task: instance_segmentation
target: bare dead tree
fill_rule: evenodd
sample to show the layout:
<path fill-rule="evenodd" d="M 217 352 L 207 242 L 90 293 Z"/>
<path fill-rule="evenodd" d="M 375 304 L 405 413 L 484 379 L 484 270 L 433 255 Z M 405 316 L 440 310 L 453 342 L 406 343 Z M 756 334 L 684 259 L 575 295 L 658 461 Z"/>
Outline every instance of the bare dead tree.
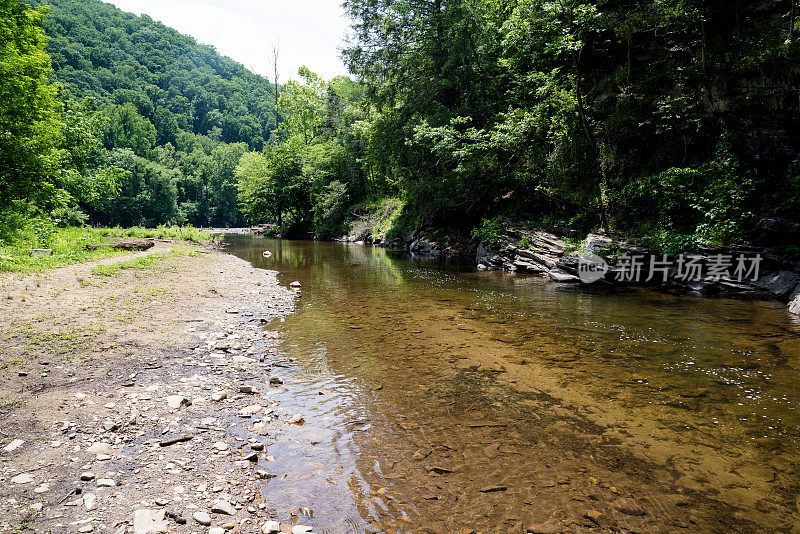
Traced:
<path fill-rule="evenodd" d="M 279 75 L 278 64 L 280 48 L 280 43 L 278 41 L 272 45 L 272 60 L 273 74 L 274 106 L 275 130 L 274 137 L 274 141 L 277 142 L 277 131 L 279 119 L 278 103 L 279 93 Z"/>

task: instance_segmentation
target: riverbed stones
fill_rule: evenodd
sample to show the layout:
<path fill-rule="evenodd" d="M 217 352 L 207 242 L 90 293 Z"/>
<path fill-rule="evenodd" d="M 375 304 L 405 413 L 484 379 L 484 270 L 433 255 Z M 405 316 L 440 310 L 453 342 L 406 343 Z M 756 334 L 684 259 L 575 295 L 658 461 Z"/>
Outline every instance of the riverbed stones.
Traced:
<path fill-rule="evenodd" d="M 168 532 L 168 525 L 165 518 L 166 514 L 166 510 L 157 510 L 141 509 L 135 511 L 133 520 L 134 534 L 163 534 Z"/>
<path fill-rule="evenodd" d="M 211 512 L 214 513 L 227 515 L 234 516 L 237 512 L 233 505 L 228 502 L 224 500 L 219 500 L 213 504 L 211 508 Z"/>
<path fill-rule="evenodd" d="M 269 381 L 270 385 L 274 386 L 278 386 L 283 384 L 284 383 L 282 378 L 276 375 L 274 375 L 270 377 Z"/>
<path fill-rule="evenodd" d="M 109 456 L 114 453 L 112 445 L 102 442 L 95 442 L 87 448 L 87 452 L 91 454 L 102 455 L 107 455 Z"/>
<path fill-rule="evenodd" d="M 34 479 L 33 475 L 26 473 L 22 473 L 10 478 L 10 482 L 18 485 L 27 484 L 33 481 Z"/>
<path fill-rule="evenodd" d="M 210 515 L 206 512 L 202 511 L 196 511 L 192 516 L 195 521 L 201 525 L 206 526 L 211 525 L 212 519 Z"/>
<path fill-rule="evenodd" d="M 242 417 L 248 418 L 263 410 L 263 406 L 257 404 L 251 405 L 246 407 L 239 410 L 239 415 Z"/>
<path fill-rule="evenodd" d="M 218 390 L 220 391 L 214 391 L 211 396 L 211 400 L 215 402 L 219 402 L 226 399 L 228 396 L 228 392 L 223 390 Z"/>
<path fill-rule="evenodd" d="M 168 407 L 174 410 L 189 406 L 192 404 L 191 400 L 186 397 L 182 395 L 171 395 L 166 398 Z"/>
<path fill-rule="evenodd" d="M 95 493 L 87 493 L 82 496 L 84 506 L 87 511 L 93 510 L 96 506 L 97 499 Z"/>
<path fill-rule="evenodd" d="M 20 447 L 25 443 L 24 440 L 19 439 L 15 439 L 2 449 L 6 452 L 12 452 Z"/>
<path fill-rule="evenodd" d="M 279 533 L 281 530 L 280 522 L 276 521 L 268 521 L 261 525 L 261 534 L 272 534 Z"/>

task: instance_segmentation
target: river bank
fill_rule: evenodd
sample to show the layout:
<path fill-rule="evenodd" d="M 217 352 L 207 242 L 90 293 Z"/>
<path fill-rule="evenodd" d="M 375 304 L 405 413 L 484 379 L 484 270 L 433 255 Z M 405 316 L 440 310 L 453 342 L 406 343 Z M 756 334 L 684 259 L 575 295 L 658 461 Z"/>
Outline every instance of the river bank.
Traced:
<path fill-rule="evenodd" d="M 404 250 L 416 255 L 439 255 L 469 258 L 480 271 L 502 271 L 546 276 L 556 282 L 608 288 L 639 286 L 703 296 L 718 296 L 772 300 L 786 303 L 789 313 L 800 315 L 800 262 L 784 256 L 779 249 L 768 244 L 793 244 L 800 235 L 800 226 L 781 219 L 764 219 L 760 221 L 751 241 L 729 246 L 689 248 L 678 255 L 642 245 L 642 239 L 632 240 L 613 234 L 581 234 L 570 228 L 543 229 L 512 218 L 497 218 L 490 229 L 482 231 L 477 241 L 443 231 L 414 232 L 403 238 L 387 240 L 384 235 L 373 236 L 369 225 L 353 223 L 350 235 L 341 237 L 337 241 Z"/>
<path fill-rule="evenodd" d="M 161 243 L 147 252 L 66 267 L 31 275 L 5 274 L 0 277 L 3 372 L 0 381 L 0 409 L 3 419 L 0 476 L 0 529 L 4 532 L 223 532 L 227 530 L 277 532 L 282 526 L 269 520 L 299 521 L 284 510 L 281 516 L 264 501 L 260 490 L 265 480 L 277 475 L 269 470 L 270 449 L 284 426 L 301 421 L 268 395 L 282 387 L 279 376 L 271 380 L 270 356 L 278 339 L 261 325 L 282 318 L 293 309 L 294 294 L 277 283 L 274 273 L 256 269 L 231 256 L 189 245 Z"/>

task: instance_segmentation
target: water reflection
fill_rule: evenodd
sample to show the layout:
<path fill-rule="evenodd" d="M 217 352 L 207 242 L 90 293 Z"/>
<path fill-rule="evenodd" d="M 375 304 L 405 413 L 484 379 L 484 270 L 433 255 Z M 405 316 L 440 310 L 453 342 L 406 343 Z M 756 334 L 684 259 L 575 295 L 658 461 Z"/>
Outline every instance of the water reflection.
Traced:
<path fill-rule="evenodd" d="M 638 290 L 592 291 L 553 284 L 539 277 L 473 272 L 470 266 L 442 259 L 410 258 L 401 253 L 354 245 L 229 237 L 232 252 L 261 267 L 277 270 L 283 283 L 302 282 L 299 308 L 280 328 L 287 340 L 279 356 L 298 362 L 304 408 L 313 411 L 322 451 L 315 460 L 337 457 L 355 510 L 330 507 L 314 519 L 333 525 L 331 532 L 366 529 L 369 522 L 401 532 L 429 523 L 445 532 L 471 517 L 485 531 L 507 532 L 521 523 L 555 518 L 579 526 L 587 503 L 632 527 L 715 529 L 725 523 L 738 532 L 751 520 L 764 529 L 781 529 L 797 521 L 794 499 L 797 483 L 800 391 L 796 387 L 800 362 L 800 325 L 778 304 L 751 301 L 707 300 Z M 625 488 L 650 513 L 643 515 L 621 513 L 613 504 L 619 493 L 591 493 L 595 481 L 599 487 Z M 675 495 L 688 496 L 693 518 L 687 516 Z M 316 481 L 305 489 L 308 498 L 325 493 Z M 308 478 L 308 468 L 298 467 L 295 479 Z M 342 484 L 324 468 L 330 486 Z M 334 402 L 318 390 L 331 391 Z"/>

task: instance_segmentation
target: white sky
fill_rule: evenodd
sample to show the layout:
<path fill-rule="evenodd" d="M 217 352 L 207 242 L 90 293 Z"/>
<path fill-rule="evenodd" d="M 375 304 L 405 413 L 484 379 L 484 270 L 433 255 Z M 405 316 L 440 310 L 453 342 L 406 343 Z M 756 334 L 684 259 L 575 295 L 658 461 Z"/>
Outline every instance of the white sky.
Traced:
<path fill-rule="evenodd" d="M 349 22 L 346 18 L 338 0 L 104 0 L 123 10 L 140 15 L 144 13 L 168 26 L 195 38 L 198 42 L 215 46 L 218 52 L 239 62 L 255 72 L 272 78 L 271 56 L 272 44 L 280 41 L 279 71 L 281 83 L 298 78 L 297 69 L 304 64 L 325 79 L 348 73 L 340 58 L 340 50 L 343 46 L 349 29 Z"/>

